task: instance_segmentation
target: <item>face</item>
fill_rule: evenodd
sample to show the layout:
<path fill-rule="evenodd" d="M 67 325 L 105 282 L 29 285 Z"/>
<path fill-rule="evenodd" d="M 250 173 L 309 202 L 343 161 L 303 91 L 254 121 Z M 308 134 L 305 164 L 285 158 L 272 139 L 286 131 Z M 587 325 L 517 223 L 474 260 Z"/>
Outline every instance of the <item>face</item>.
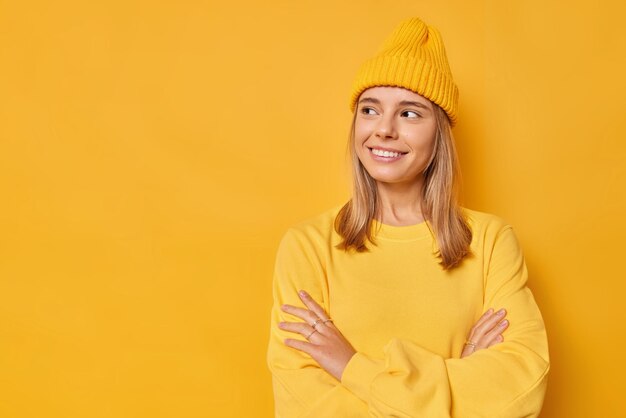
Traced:
<path fill-rule="evenodd" d="M 357 104 L 354 130 L 356 153 L 367 171 L 376 181 L 385 183 L 420 184 L 423 170 L 424 171 L 433 151 L 436 137 L 436 121 L 433 104 L 427 99 L 409 90 L 399 87 L 377 86 L 365 90 L 360 96 Z"/>

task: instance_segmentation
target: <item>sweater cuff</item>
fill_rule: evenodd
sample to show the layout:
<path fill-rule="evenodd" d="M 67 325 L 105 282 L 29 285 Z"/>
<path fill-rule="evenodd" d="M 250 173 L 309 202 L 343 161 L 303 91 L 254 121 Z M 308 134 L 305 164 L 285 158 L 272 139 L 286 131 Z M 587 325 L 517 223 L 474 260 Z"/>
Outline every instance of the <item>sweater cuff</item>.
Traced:
<path fill-rule="evenodd" d="M 370 386 L 376 375 L 382 372 L 384 368 L 384 361 L 373 359 L 361 352 L 356 352 L 347 364 L 341 377 L 341 384 L 357 396 L 367 403 L 369 403 L 370 393 Z"/>

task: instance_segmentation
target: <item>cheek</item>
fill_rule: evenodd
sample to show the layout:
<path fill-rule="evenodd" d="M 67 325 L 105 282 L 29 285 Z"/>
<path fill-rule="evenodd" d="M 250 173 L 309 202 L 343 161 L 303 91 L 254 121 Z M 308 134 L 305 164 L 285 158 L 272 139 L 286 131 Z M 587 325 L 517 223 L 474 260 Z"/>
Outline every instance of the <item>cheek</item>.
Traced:
<path fill-rule="evenodd" d="M 355 151 L 360 155 L 364 154 L 364 152 L 368 150 L 365 146 L 366 141 L 368 140 L 369 136 L 361 134 L 360 136 L 359 132 L 355 131 L 354 144 Z"/>
<path fill-rule="evenodd" d="M 355 142 L 356 144 L 360 144 L 362 145 L 369 136 L 369 132 L 367 128 L 362 126 L 355 126 L 354 132 L 355 138 Z"/>
<path fill-rule="evenodd" d="M 354 146 L 355 150 L 354 150 L 357 157 L 362 163 L 364 163 L 365 153 L 364 149 L 365 150 L 367 150 L 364 146 L 362 142 L 358 142 L 358 140 L 357 139 Z"/>
<path fill-rule="evenodd" d="M 425 129 L 423 130 L 406 132 L 401 135 L 404 140 L 414 151 L 422 153 L 423 152 L 429 152 L 433 149 L 435 142 L 435 131 L 431 129 Z"/>

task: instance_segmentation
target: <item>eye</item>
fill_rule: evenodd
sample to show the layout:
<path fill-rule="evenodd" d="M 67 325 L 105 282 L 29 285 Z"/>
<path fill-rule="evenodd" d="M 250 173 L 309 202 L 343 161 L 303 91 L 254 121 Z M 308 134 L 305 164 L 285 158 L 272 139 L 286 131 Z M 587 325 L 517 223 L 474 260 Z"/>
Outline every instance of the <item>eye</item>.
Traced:
<path fill-rule="evenodd" d="M 369 114 L 371 113 L 366 113 L 370 110 L 374 111 L 373 110 L 373 109 L 369 107 L 364 107 L 361 109 L 361 113 L 364 114 Z"/>
<path fill-rule="evenodd" d="M 418 116 L 418 118 L 422 116 L 418 113 L 414 111 L 406 110 L 408 111 L 404 111 L 403 114 L 410 113 L 412 113 L 416 115 L 417 118 Z"/>

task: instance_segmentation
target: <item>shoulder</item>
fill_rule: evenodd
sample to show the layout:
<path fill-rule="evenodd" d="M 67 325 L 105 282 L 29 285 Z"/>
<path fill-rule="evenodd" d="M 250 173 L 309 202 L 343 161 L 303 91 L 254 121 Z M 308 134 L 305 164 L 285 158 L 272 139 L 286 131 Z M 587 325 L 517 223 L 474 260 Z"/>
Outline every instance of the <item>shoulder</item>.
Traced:
<path fill-rule="evenodd" d="M 284 232 L 281 241 L 281 246 L 286 246 L 290 247 L 297 246 L 304 249 L 305 248 L 312 250 L 318 250 L 329 247 L 334 241 L 337 235 L 334 229 L 334 225 L 335 219 L 339 211 L 344 205 L 340 205 L 336 205 L 328 209 L 321 213 L 303 219 L 289 226 Z"/>
<path fill-rule="evenodd" d="M 501 233 L 504 230 L 513 228 L 511 224 L 503 218 L 495 214 L 471 209 L 462 206 L 461 209 L 466 218 L 471 228 L 474 235 L 485 237 L 494 237 Z"/>
<path fill-rule="evenodd" d="M 516 233 L 512 225 L 503 218 L 495 214 L 473 210 L 466 208 L 462 208 L 473 232 L 472 243 L 474 249 L 484 252 L 489 260 L 492 256 L 505 257 L 520 257 L 522 252 L 521 246 Z"/>
<path fill-rule="evenodd" d="M 301 237 L 316 240 L 322 239 L 324 240 L 330 238 L 334 231 L 334 225 L 335 219 L 339 211 L 344 206 L 342 205 L 337 205 L 318 214 L 304 219 L 292 225 L 287 229 L 286 233 L 296 235 Z"/>

